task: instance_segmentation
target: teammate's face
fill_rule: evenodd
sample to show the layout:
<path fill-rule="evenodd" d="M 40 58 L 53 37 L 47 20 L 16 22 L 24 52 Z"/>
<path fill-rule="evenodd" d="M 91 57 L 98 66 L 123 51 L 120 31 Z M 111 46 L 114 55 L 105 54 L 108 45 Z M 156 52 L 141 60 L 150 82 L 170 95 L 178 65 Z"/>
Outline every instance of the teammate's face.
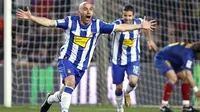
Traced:
<path fill-rule="evenodd" d="M 78 11 L 80 18 L 81 24 L 86 25 L 90 24 L 93 14 L 93 5 L 87 2 L 85 3 L 81 6 L 79 7 L 79 11 Z"/>
<path fill-rule="evenodd" d="M 123 12 L 122 16 L 126 24 L 132 24 L 132 23 L 134 16 L 133 12 L 131 11 L 123 11 Z"/>

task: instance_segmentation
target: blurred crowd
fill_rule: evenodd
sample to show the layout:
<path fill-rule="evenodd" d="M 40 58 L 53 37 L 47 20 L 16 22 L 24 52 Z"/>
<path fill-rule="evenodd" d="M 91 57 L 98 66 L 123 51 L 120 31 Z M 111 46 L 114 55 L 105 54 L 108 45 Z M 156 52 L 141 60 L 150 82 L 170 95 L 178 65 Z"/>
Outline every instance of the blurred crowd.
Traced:
<path fill-rule="evenodd" d="M 199 29 L 200 7 L 198 7 L 200 4 L 197 0 L 151 0 L 147 1 L 141 0 L 114 0 L 116 1 L 106 0 L 97 1 L 89 0 L 95 2 L 99 3 L 94 5 L 96 9 L 95 14 L 96 17 L 102 19 L 107 22 L 111 22 L 116 19 L 121 18 L 121 13 L 122 9 L 125 4 L 130 3 L 135 7 L 136 16 L 147 16 L 147 19 L 156 19 L 158 23 L 157 28 L 152 34 L 154 39 L 160 48 L 170 43 L 181 41 L 187 41 L 192 42 L 198 40 L 200 36 Z M 29 21 L 23 21 L 15 19 L 15 12 L 18 8 L 25 9 L 27 5 L 31 10 L 34 15 L 46 17 L 52 19 L 59 19 L 69 15 L 75 15 L 77 10 L 78 4 L 85 0 L 12 0 L 13 13 L 12 34 L 12 41 L 13 39 L 12 47 L 12 51 L 13 59 L 18 62 L 32 62 L 51 63 L 55 61 L 60 46 L 63 44 L 64 40 L 63 31 L 59 29 L 53 28 L 49 28 L 41 27 Z M 0 16 L 0 60 L 3 60 L 3 16 Z M 142 50 L 142 57 L 154 57 L 148 51 L 146 45 L 146 41 L 143 37 L 141 46 Z M 112 38 L 108 38 L 108 47 L 110 47 L 111 39 Z M 104 5 L 109 4 L 111 5 Z"/>

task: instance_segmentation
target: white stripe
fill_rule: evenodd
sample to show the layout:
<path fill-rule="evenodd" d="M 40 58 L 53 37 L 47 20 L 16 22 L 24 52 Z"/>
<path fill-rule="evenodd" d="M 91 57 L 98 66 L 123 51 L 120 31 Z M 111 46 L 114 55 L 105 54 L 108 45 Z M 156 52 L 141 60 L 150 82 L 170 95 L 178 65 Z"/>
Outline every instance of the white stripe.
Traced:
<path fill-rule="evenodd" d="M 121 61 L 121 65 L 126 65 L 127 63 L 127 48 L 128 46 L 122 44 L 122 50 Z M 130 39 L 130 35 L 129 32 L 123 32 L 124 36 L 125 34 L 124 39 Z"/>
<path fill-rule="evenodd" d="M 114 34 L 112 44 L 113 44 L 112 47 L 113 48 L 112 53 L 112 62 L 115 64 L 117 64 L 118 56 L 117 58 L 118 54 L 119 42 L 119 41 L 121 33 L 122 32 L 114 32 L 113 36 Z M 116 22 L 119 21 L 121 25 L 122 21 L 120 20 L 116 20 Z M 115 24 L 116 24 L 116 23 L 115 22 Z"/>
<path fill-rule="evenodd" d="M 137 59 L 136 46 L 138 33 L 138 30 L 134 30 L 133 33 L 134 33 L 134 37 L 135 41 L 132 47 L 130 53 L 131 51 L 131 62 L 138 60 Z M 135 22 L 134 24 L 136 24 Z M 138 41 L 139 41 L 139 40 L 138 39 Z"/>
<path fill-rule="evenodd" d="M 75 44 L 72 42 L 73 44 L 70 57 L 69 58 L 69 59 L 73 64 L 74 62 L 75 61 L 77 57 L 78 49 L 79 46 Z M 74 32 L 75 34 L 76 35 L 80 36 L 80 27 L 78 22 L 77 20 L 76 31 Z M 71 38 L 72 38 L 72 37 L 71 36 Z"/>
<path fill-rule="evenodd" d="M 61 53 L 60 51 L 60 56 L 57 58 L 62 59 L 64 58 L 67 51 L 68 45 L 69 45 L 70 33 L 69 34 L 71 27 L 72 23 L 71 18 L 71 16 L 67 17 L 69 18 L 68 24 L 68 28 L 65 32 L 64 34 L 65 38 L 65 43 L 61 48 L 61 49 L 64 48 L 62 51 Z"/>
<path fill-rule="evenodd" d="M 96 25 L 96 29 L 97 33 L 96 33 L 94 38 L 95 38 L 92 44 L 93 44 L 91 50 L 90 54 L 89 55 L 88 65 L 86 66 L 89 66 L 91 60 L 93 55 L 94 50 L 96 46 L 95 44 L 96 44 L 98 40 L 97 39 L 100 34 L 99 31 L 100 33 L 100 26 L 99 28 L 100 24 L 100 22 L 97 18 Z"/>
<path fill-rule="evenodd" d="M 122 32 L 116 32 L 115 35 L 116 36 L 112 38 L 114 39 L 113 42 L 113 53 L 111 54 L 113 54 L 112 58 L 113 56 L 112 61 L 115 65 L 116 63 L 117 65 L 117 60 L 118 56 L 117 58 L 119 45 L 119 41 L 121 33 Z"/>
<path fill-rule="evenodd" d="M 138 57 L 139 59 L 137 60 L 140 60 L 140 40 L 139 42 L 140 38 L 139 36 L 138 39 L 138 50 L 139 52 Z"/>
<path fill-rule="evenodd" d="M 85 60 L 90 47 L 91 39 L 92 38 L 90 38 L 85 47 L 82 53 L 81 58 L 81 59 L 78 65 L 78 69 L 82 69 L 83 67 L 83 65 Z M 91 33 L 91 25 L 87 28 L 87 32 L 86 37 L 90 37 L 89 36 Z M 91 53 L 91 52 L 90 51 L 90 53 Z"/>

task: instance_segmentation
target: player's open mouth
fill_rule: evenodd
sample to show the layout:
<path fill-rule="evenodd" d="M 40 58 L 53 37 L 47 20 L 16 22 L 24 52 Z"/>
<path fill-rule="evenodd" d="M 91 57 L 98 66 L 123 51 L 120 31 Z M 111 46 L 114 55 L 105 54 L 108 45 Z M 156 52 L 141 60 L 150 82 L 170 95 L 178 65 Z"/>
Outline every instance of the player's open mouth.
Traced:
<path fill-rule="evenodd" d="M 90 19 L 92 17 L 90 16 L 86 16 L 87 19 Z"/>

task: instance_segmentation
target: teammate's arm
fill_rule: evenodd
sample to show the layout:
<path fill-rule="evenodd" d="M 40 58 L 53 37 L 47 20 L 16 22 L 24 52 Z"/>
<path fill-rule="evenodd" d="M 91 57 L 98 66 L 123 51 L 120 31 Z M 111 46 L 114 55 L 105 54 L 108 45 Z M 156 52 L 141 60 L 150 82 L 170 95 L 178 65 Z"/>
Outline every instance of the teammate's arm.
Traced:
<path fill-rule="evenodd" d="M 117 32 L 122 32 L 134 30 L 139 29 L 147 29 L 152 31 L 155 27 L 154 25 L 156 25 L 156 24 L 155 20 L 150 20 L 152 21 L 145 21 L 141 23 L 143 24 L 132 25 L 134 24 L 123 24 L 115 25 L 115 27 L 114 31 Z"/>
<path fill-rule="evenodd" d="M 158 50 L 157 46 L 152 38 L 151 33 L 151 32 L 152 31 L 148 30 L 145 29 L 144 31 L 148 39 L 147 44 L 148 42 L 148 46 L 151 51 L 152 48 L 155 52 L 156 51 Z"/>
<path fill-rule="evenodd" d="M 27 6 L 27 11 L 20 10 L 22 9 L 17 10 L 17 18 L 26 20 L 30 20 L 38 24 L 49 27 L 52 26 L 56 26 L 56 21 L 55 20 L 51 20 L 47 18 L 43 17 L 41 17 L 33 16 L 30 11 L 28 7 Z"/>
<path fill-rule="evenodd" d="M 189 70 L 185 70 L 186 72 L 186 76 L 192 88 L 196 87 L 195 86 L 195 84 L 192 74 L 193 73 Z"/>
<path fill-rule="evenodd" d="M 195 84 L 194 79 L 192 75 L 192 72 L 189 70 L 185 70 L 186 74 L 186 76 L 190 84 L 190 85 L 193 89 L 193 91 L 194 91 L 198 101 L 200 101 L 200 91 L 196 85 Z"/>

